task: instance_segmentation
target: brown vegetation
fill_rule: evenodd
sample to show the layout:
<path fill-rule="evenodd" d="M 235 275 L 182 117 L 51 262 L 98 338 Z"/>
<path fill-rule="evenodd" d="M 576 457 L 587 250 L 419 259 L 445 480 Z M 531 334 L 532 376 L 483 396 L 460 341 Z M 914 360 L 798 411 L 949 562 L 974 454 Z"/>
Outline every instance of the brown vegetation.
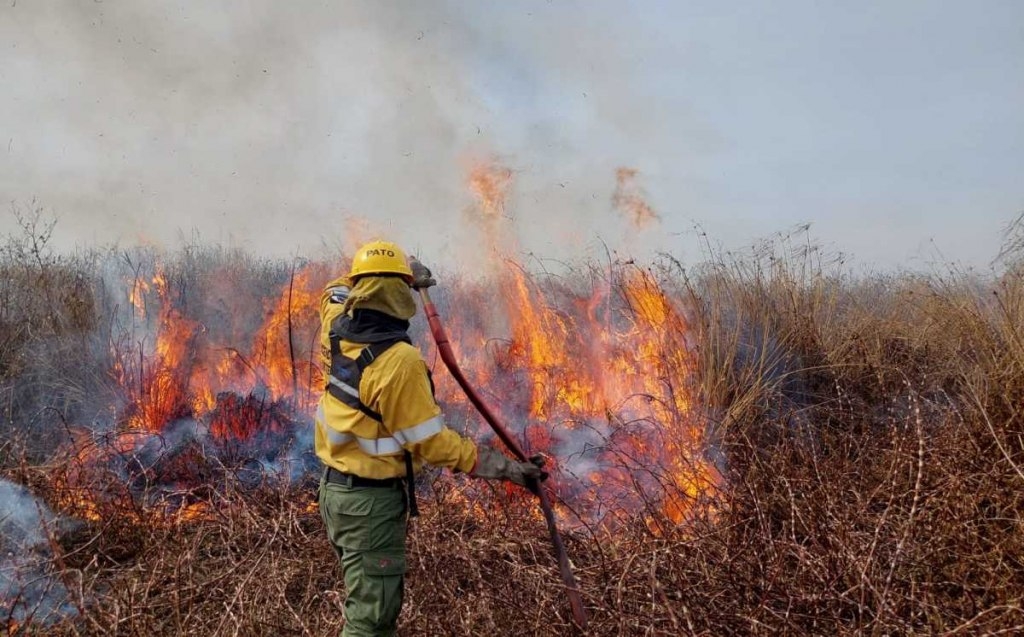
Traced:
<path fill-rule="evenodd" d="M 565 535 L 596 635 L 755 634 L 988 634 L 1024 632 L 1024 270 L 1018 250 L 1005 254 L 997 277 L 964 273 L 849 276 L 814 250 L 781 240 L 758 252 L 690 271 L 668 261 L 657 270 L 691 311 L 691 338 L 700 361 L 693 390 L 705 413 L 725 484 L 695 507 L 687 525 L 672 525 L 654 508 L 613 529 L 582 527 Z M 212 505 L 195 517 L 138 509 L 130 497 L 75 529 L 52 533 L 55 570 L 78 612 L 54 624 L 32 623 L 10 631 L 20 634 L 201 635 L 332 634 L 340 627 L 343 590 L 307 483 L 234 490 L 207 493 Z M 529 508 L 494 493 L 505 505 L 486 518 L 467 508 L 450 481 L 436 481 L 410 534 L 410 569 L 402 635 L 574 634 L 543 526 Z M 0 291 L 5 300 L 0 323 L 0 397 L 6 434 L 0 447 L 3 477 L 24 484 L 57 510 L 66 501 L 52 477 L 64 469 L 45 453 L 46 442 L 68 437 L 57 426 L 34 432 L 27 423 L 54 422 L 27 408 L 39 405 L 65 419 L 88 402 L 84 396 L 105 381 L 65 372 L 83 329 L 97 327 L 100 301 L 87 295 L 80 302 L 96 309 L 94 318 L 74 307 L 53 315 L 52 302 L 28 312 L 30 298 L 59 292 L 51 281 L 90 276 L 89 259 L 29 262 L 9 250 Z M 59 368 L 61 382 L 45 374 Z"/>

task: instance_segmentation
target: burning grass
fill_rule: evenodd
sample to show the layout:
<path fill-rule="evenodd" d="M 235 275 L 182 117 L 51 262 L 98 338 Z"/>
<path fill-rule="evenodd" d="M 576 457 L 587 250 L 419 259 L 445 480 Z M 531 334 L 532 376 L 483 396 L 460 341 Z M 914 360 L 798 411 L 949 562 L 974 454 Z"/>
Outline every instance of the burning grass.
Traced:
<path fill-rule="evenodd" d="M 750 255 L 688 271 L 670 260 L 645 269 L 631 264 L 591 265 L 559 278 L 536 278 L 506 267 L 502 299 L 482 297 L 472 281 L 450 281 L 440 307 L 471 371 L 530 447 L 553 454 L 566 539 L 595 635 L 992 633 L 1024 631 L 1024 424 L 1024 268 L 1011 249 L 997 277 L 958 273 L 854 278 L 784 239 Z M 165 635 L 333 634 L 340 626 L 341 580 L 314 505 L 315 486 L 298 437 L 318 378 L 308 363 L 316 354 L 301 296 L 328 267 L 255 264 L 245 255 L 192 249 L 162 265 L 166 283 L 155 285 L 156 264 L 144 253 L 123 255 L 117 267 L 98 257 L 6 262 L 0 295 L 17 300 L 66 271 L 88 282 L 88 312 L 49 305 L 45 317 L 5 302 L 0 366 L 6 434 L 0 446 L 3 476 L 21 486 L 60 515 L 47 520 L 37 538 L 4 550 L 33 560 L 36 589 L 60 593 L 60 602 L 37 610 L 2 586 L 8 633 Z M 431 473 L 420 484 L 422 514 L 409 533 L 410 569 L 402 635 L 574 633 L 541 518 L 526 497 L 512 489 Z M 453 423 L 479 436 L 468 411 L 439 371 L 438 388 Z M 180 354 L 152 355 L 167 322 L 192 321 Z M 249 314 L 227 304 L 225 277 L 241 291 Z M 128 298 L 145 280 L 144 316 Z"/>

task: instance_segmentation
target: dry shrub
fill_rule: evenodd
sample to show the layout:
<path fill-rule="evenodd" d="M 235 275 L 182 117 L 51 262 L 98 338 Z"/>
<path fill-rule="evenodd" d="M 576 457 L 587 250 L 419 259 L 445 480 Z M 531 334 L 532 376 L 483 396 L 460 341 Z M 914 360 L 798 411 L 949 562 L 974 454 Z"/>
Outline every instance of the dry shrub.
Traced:
<path fill-rule="evenodd" d="M 1012 633 L 1024 630 L 1024 517 L 1024 429 L 1020 405 L 1024 404 L 1024 272 L 1012 257 L 996 277 L 959 272 L 854 277 L 807 242 L 785 237 L 748 256 L 712 259 L 694 272 L 669 262 L 658 273 L 690 311 L 690 341 L 699 358 L 695 389 L 725 482 L 681 526 L 668 523 L 657 508 L 618 518 L 614 528 L 578 528 L 565 534 L 595 635 Z M 133 635 L 332 635 L 341 625 L 342 581 L 313 503 L 313 485 L 270 485 L 254 491 L 228 485 L 200 495 L 210 503 L 197 519 L 136 509 L 132 499 L 113 499 L 101 519 L 60 535 L 55 561 L 80 614 L 57 624 L 23 628 L 19 633 Z M 565 635 L 575 632 L 542 522 L 530 505 L 495 490 L 483 503 L 467 503 L 455 480 L 434 482 L 409 535 L 410 569 L 401 635 L 510 634 Z M 13 437 L 1 447 L 5 473 L 54 505 L 62 502 L 56 467 L 25 460 Z"/>
<path fill-rule="evenodd" d="M 712 590 L 732 612 L 703 627 L 713 632 L 890 633 L 1018 630 L 1024 626 L 1021 509 L 1024 452 L 1019 398 L 1024 382 L 1024 354 L 1018 335 L 1024 291 L 1019 272 L 1010 270 L 991 283 L 956 271 L 943 277 L 896 276 L 850 281 L 819 262 L 815 249 L 784 253 L 792 245 L 785 241 L 742 261 L 715 265 L 689 288 L 701 313 L 703 402 L 722 416 L 720 435 L 729 465 L 719 528 L 725 532 L 726 558 L 717 568 L 730 580 L 717 586 L 691 581 L 693 591 Z"/>

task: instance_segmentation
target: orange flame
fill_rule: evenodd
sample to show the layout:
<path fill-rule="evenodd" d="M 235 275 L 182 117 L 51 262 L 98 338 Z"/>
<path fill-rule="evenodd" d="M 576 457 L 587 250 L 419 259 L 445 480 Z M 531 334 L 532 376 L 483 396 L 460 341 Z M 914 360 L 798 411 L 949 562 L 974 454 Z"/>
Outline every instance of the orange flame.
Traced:
<path fill-rule="evenodd" d="M 169 300 L 170 293 L 167 279 L 163 272 L 157 271 L 152 280 L 160 301 L 157 336 L 153 354 L 147 368 L 141 370 L 142 377 L 140 390 L 135 405 L 135 412 L 129 416 L 129 427 L 151 431 L 157 431 L 166 423 L 185 416 L 189 413 L 189 403 L 188 388 L 182 377 L 189 369 L 191 344 L 200 326 L 181 315 Z"/>
<path fill-rule="evenodd" d="M 295 408 L 308 409 L 317 397 L 320 377 L 310 355 L 311 340 L 300 335 L 314 333 L 317 319 L 316 304 L 325 274 L 323 265 L 312 264 L 295 271 L 278 295 L 267 305 L 264 324 L 257 330 L 249 352 L 244 353 L 229 344 L 219 347 L 209 342 L 203 325 L 183 313 L 163 271 L 157 271 L 152 280 L 159 309 L 155 330 L 155 342 L 150 355 L 141 364 L 139 388 L 133 399 L 133 409 L 128 418 L 130 428 L 159 431 L 167 424 L 183 417 L 202 418 L 218 406 L 217 395 L 223 392 L 245 392 L 263 386 L 269 401 L 291 400 Z M 221 418 L 215 418 L 211 431 L 216 434 L 241 436 L 241 423 L 229 424 Z M 133 302 L 135 307 L 145 307 L 144 302 Z M 240 306 L 250 299 L 236 299 Z"/>
<path fill-rule="evenodd" d="M 456 354 L 473 382 L 497 398 L 506 421 L 518 427 L 528 451 L 548 451 L 560 484 L 568 485 L 562 495 L 578 509 L 600 511 L 661 501 L 661 514 L 676 523 L 685 520 L 695 498 L 715 487 L 720 479 L 713 464 L 705 459 L 706 444 L 689 387 L 694 363 L 685 311 L 654 272 L 631 265 L 617 265 L 555 279 L 533 279 L 509 254 L 517 249 L 505 206 L 513 185 L 513 171 L 494 162 L 473 167 L 467 181 L 478 202 L 473 211 L 490 250 L 491 276 L 486 281 L 446 281 L 442 290 L 459 303 L 445 318 Z M 139 364 L 118 356 L 113 375 L 123 384 L 131 405 L 126 417 L 130 428 L 157 433 L 175 421 L 187 418 L 202 422 L 215 440 L 248 440 L 258 430 L 278 431 L 296 424 L 290 413 L 309 415 L 321 392 L 323 379 L 317 364 L 319 294 L 330 273 L 322 263 L 296 269 L 261 306 L 263 321 L 257 331 L 219 336 L 185 311 L 184 284 L 172 284 L 172 278 L 160 268 L 149 282 L 134 281 L 129 297 L 135 312 L 154 323 L 155 340 Z M 620 168 L 614 201 L 640 225 L 657 219 L 634 183 L 635 170 Z M 464 396 L 447 373 L 435 375 L 439 399 L 448 407 L 470 413 Z M 252 298 L 217 298 L 229 315 L 251 312 Z M 203 516 L 203 507 L 182 511 L 182 520 Z M 149 308 L 157 308 L 156 317 L 143 316 Z"/>
<path fill-rule="evenodd" d="M 495 162 L 477 163 L 471 167 L 468 177 L 468 187 L 475 196 L 478 204 L 471 212 L 470 218 L 482 232 L 488 249 L 485 256 L 492 257 L 503 252 L 512 242 L 506 231 L 506 225 L 502 223 L 505 218 L 506 203 L 513 184 L 513 174 L 511 170 Z"/>
<path fill-rule="evenodd" d="M 660 221 L 660 217 L 647 202 L 643 191 L 636 179 L 638 172 L 635 168 L 620 167 L 616 172 L 616 187 L 612 199 L 613 204 L 632 224 L 636 229 L 644 229 Z"/>
<path fill-rule="evenodd" d="M 591 489 L 599 491 L 616 486 L 620 492 L 635 488 L 634 470 L 656 466 L 664 502 L 662 514 L 677 522 L 684 520 L 694 498 L 714 487 L 720 480 L 713 465 L 703 458 L 705 442 L 694 413 L 689 385 L 693 370 L 693 356 L 686 340 L 689 331 L 684 312 L 649 270 L 621 267 L 590 275 L 592 285 L 582 291 L 556 282 L 538 283 L 501 251 L 515 248 L 513 241 L 496 242 L 494 238 L 508 235 L 501 216 L 511 184 L 512 171 L 493 165 L 473 168 L 469 181 L 479 200 L 478 216 L 487 222 L 483 229 L 495 250 L 492 277 L 483 289 L 457 290 L 460 312 L 448 318 L 454 343 L 464 345 L 470 357 L 456 353 L 475 381 L 503 399 L 500 406 L 507 420 L 533 423 L 523 429 L 528 449 L 549 451 L 567 448 L 566 442 L 600 432 L 593 443 L 605 450 L 592 454 L 599 462 L 578 462 Z M 633 182 L 635 170 L 620 169 L 615 204 L 631 211 L 638 226 L 657 219 Z M 460 390 L 442 374 L 438 393 L 447 403 L 466 404 Z M 577 493 L 576 497 L 584 499 L 601 494 Z M 629 459 L 616 467 L 616 456 Z M 507 340 L 493 340 L 503 330 Z"/>
<path fill-rule="evenodd" d="M 697 424 L 688 384 L 693 370 L 692 354 L 686 343 L 688 328 L 684 315 L 651 273 L 643 270 L 612 271 L 589 295 L 535 283 L 521 269 L 509 267 L 501 284 L 492 287 L 503 291 L 501 307 L 508 316 L 509 339 L 490 343 L 489 356 L 460 357 L 473 379 L 500 396 L 509 397 L 499 405 L 508 420 L 532 422 L 524 431 L 528 449 L 550 451 L 581 433 L 603 430 L 601 444 L 633 460 L 632 465 L 660 466 L 665 502 L 663 513 L 676 522 L 682 521 L 693 499 L 719 482 L 714 466 L 702 459 L 703 436 Z M 634 479 L 627 467 L 616 468 L 610 457 L 583 477 L 596 491 L 616 484 L 624 490 Z M 449 318 L 453 339 L 463 343 L 484 343 L 488 339 L 479 326 L 463 319 L 462 313 Z M 466 400 L 451 382 L 438 382 L 439 393 L 446 402 L 464 404 Z M 522 400 L 522 413 L 513 403 Z M 470 307 L 469 314 L 485 310 Z M 645 427 L 630 426 L 641 421 Z"/>
<path fill-rule="evenodd" d="M 296 272 L 269 309 L 266 321 L 255 337 L 253 355 L 255 360 L 260 361 L 265 372 L 265 379 L 272 397 L 279 399 L 290 397 L 294 400 L 300 400 L 300 386 L 305 392 L 301 407 L 306 408 L 311 406 L 315 397 L 311 385 L 318 371 L 306 352 L 301 351 L 302 344 L 296 342 L 294 335 L 301 326 L 307 333 L 314 329 L 317 319 L 316 310 L 325 273 L 321 267 L 309 266 Z"/>

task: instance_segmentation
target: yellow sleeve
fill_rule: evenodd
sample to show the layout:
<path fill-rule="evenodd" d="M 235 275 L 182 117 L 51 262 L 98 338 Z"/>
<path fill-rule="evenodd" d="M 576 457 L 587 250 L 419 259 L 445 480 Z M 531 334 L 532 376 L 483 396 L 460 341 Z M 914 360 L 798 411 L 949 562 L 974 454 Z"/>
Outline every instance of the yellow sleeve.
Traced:
<path fill-rule="evenodd" d="M 432 394 L 426 366 L 415 347 L 398 345 L 394 363 L 387 366 L 386 378 L 380 378 L 376 410 L 381 414 L 385 429 L 415 456 L 433 465 L 469 473 L 475 465 L 477 457 L 477 449 L 473 441 L 463 437 L 446 426 L 441 411 Z"/>

